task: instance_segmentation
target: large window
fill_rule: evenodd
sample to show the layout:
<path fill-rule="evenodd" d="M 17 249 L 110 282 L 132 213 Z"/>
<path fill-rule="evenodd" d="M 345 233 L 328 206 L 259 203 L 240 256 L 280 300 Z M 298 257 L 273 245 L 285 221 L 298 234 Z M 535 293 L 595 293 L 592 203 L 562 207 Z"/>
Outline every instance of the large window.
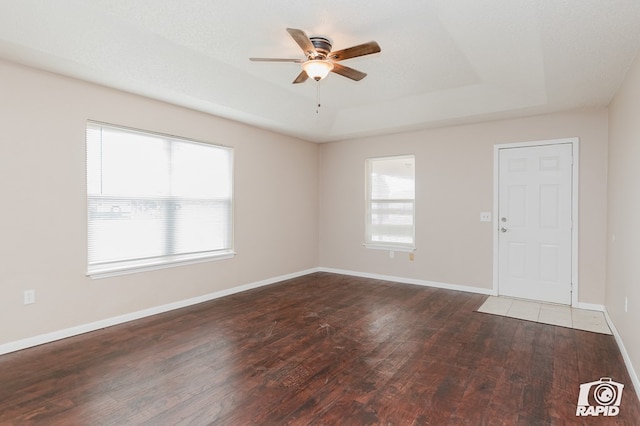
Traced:
<path fill-rule="evenodd" d="M 398 250 L 413 250 L 415 246 L 414 218 L 415 204 L 415 157 L 411 155 L 402 156 L 375 158 L 367 159 L 366 164 L 366 224 L 365 247 Z"/>
<path fill-rule="evenodd" d="M 150 268 L 176 263 L 199 261 L 216 257 L 227 257 L 233 255 L 233 201 L 232 197 L 233 149 L 163 135 L 133 130 L 89 121 L 86 134 L 87 153 L 88 249 L 88 275 L 109 274 L 131 269 Z"/>

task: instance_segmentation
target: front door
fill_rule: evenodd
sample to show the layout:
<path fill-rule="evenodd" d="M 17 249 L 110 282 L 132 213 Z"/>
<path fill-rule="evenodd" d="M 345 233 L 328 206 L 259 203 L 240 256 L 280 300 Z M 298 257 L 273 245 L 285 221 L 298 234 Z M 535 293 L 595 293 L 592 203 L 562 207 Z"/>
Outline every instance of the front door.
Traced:
<path fill-rule="evenodd" d="M 498 253 L 499 257 L 498 278 L 498 290 L 500 295 L 571 305 L 572 259 L 572 143 L 499 149 L 499 172 Z"/>

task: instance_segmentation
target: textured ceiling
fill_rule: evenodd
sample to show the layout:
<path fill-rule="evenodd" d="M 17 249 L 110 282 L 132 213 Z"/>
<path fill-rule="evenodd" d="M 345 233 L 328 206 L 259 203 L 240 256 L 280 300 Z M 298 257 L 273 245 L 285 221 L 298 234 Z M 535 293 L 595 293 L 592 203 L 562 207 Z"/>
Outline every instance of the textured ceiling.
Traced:
<path fill-rule="evenodd" d="M 577 108 L 608 105 L 640 47 L 640 0 L 412 0 L 393 2 L 378 0 L 271 1 L 255 0 L 0 0 L 0 58 L 95 82 L 317 142 Z M 358 83 L 332 73 L 319 85 L 322 108 L 316 113 L 317 84 L 311 80 L 299 85 L 290 84 L 300 71 L 298 63 L 250 63 L 249 57 L 304 58 L 300 49 L 284 29 L 288 27 L 303 29 L 307 34 L 329 36 L 337 50 L 372 40 L 379 42 L 383 52 L 342 62 L 369 75 Z"/>

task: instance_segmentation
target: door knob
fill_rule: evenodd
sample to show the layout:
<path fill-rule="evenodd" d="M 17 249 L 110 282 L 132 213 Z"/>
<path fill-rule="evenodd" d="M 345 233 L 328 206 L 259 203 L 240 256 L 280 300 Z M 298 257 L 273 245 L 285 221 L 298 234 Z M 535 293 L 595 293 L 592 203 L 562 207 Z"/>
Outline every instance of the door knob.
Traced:
<path fill-rule="evenodd" d="M 499 230 L 504 233 L 507 232 L 507 229 L 503 227 Z"/>

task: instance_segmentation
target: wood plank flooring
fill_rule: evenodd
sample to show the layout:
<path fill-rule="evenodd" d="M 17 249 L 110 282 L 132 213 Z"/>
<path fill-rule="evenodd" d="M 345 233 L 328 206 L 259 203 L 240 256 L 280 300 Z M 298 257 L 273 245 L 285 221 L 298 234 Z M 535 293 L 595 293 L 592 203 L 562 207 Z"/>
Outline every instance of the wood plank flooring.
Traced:
<path fill-rule="evenodd" d="M 560 424 L 640 424 L 640 405 L 613 337 L 475 312 L 487 297 L 480 295 L 322 273 L 314 274 L 0 357 L 0 424 L 89 425 L 293 425 L 373 424 L 396 425 L 429 424 L 509 425 Z M 594 381 L 606 376 L 625 385 L 619 416 L 612 418 L 577 418 L 575 414 L 580 384 Z"/>

